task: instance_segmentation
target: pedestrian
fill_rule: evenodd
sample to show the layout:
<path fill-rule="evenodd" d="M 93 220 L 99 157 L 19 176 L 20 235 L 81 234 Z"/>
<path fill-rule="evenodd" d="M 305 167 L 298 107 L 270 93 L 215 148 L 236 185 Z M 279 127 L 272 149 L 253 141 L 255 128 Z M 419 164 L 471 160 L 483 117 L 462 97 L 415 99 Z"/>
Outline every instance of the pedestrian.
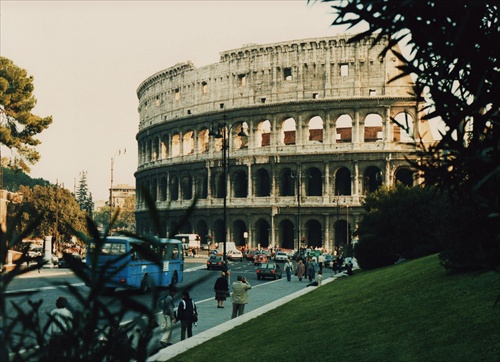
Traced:
<path fill-rule="evenodd" d="M 181 341 L 186 339 L 186 330 L 188 338 L 192 337 L 192 327 L 194 322 L 197 322 L 197 309 L 195 304 L 193 300 L 191 299 L 188 291 L 184 290 L 181 295 L 182 299 L 179 304 L 177 314 L 177 318 L 173 323 L 181 322 Z"/>
<path fill-rule="evenodd" d="M 48 331 L 50 337 L 48 346 L 49 350 L 48 354 L 52 357 L 54 361 L 61 361 L 67 359 L 64 346 L 66 346 L 69 341 L 68 335 L 72 333 L 73 325 L 73 315 L 68 308 L 69 304 L 66 298 L 60 295 L 56 301 L 56 308 L 49 313 L 49 321 L 50 323 Z"/>
<path fill-rule="evenodd" d="M 291 281 L 291 277 L 294 267 L 293 269 L 293 264 L 291 262 L 289 258 L 288 258 L 286 263 L 285 264 L 284 268 L 287 276 L 287 281 L 289 282 Z"/>
<path fill-rule="evenodd" d="M 162 309 L 163 315 L 163 320 L 161 328 L 164 332 L 162 337 L 160 341 L 160 346 L 165 347 L 172 345 L 171 340 L 172 331 L 173 325 L 176 321 L 175 309 L 174 304 L 174 298 L 177 292 L 177 290 L 174 286 L 170 286 L 168 294 L 161 298 L 159 302 L 160 309 Z"/>
<path fill-rule="evenodd" d="M 318 256 L 318 260 L 319 270 L 322 272 L 325 260 L 325 256 L 324 258 L 323 254 L 321 254 Z"/>
<path fill-rule="evenodd" d="M 343 269 L 343 257 L 340 255 L 338 258 L 337 263 L 338 263 L 337 265 L 339 274 L 340 273 L 342 273 Z"/>
<path fill-rule="evenodd" d="M 321 286 L 322 284 L 322 273 L 323 272 L 319 271 L 318 272 L 316 275 L 314 282 L 309 283 L 307 286 L 307 287 L 312 286 Z"/>
<path fill-rule="evenodd" d="M 297 268 L 296 272 L 299 280 L 301 282 L 303 277 L 305 273 L 305 266 L 301 259 L 298 260 Z"/>
<path fill-rule="evenodd" d="M 237 281 L 232 284 L 232 300 L 233 304 L 232 315 L 232 319 L 237 317 L 243 315 L 245 306 L 248 302 L 248 290 L 251 289 L 251 285 L 247 282 L 246 278 L 245 278 L 240 275 L 237 277 Z"/>
<path fill-rule="evenodd" d="M 215 294 L 215 298 L 217 301 L 217 308 L 224 308 L 223 304 L 226 299 L 227 296 L 229 291 L 229 284 L 226 273 L 223 270 L 220 277 L 216 280 L 214 287 Z"/>
<path fill-rule="evenodd" d="M 314 259 L 312 258 L 308 258 L 307 265 L 307 275 L 310 282 L 312 282 L 315 276 L 315 272 Z"/>
<path fill-rule="evenodd" d="M 42 272 L 41 271 L 42 266 L 43 267 L 44 262 L 43 258 L 42 253 L 39 252 L 36 258 L 37 265 L 38 269 L 38 273 Z"/>

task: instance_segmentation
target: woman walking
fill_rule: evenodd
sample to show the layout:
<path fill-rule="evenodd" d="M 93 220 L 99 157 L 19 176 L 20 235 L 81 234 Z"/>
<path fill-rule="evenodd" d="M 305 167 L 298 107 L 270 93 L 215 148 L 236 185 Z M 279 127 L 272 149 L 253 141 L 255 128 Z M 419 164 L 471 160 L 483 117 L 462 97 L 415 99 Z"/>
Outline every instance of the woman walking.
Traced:
<path fill-rule="evenodd" d="M 305 273 L 305 266 L 302 260 L 300 259 L 298 260 L 297 269 L 297 274 L 299 281 L 302 281 L 303 277 Z"/>
<path fill-rule="evenodd" d="M 181 340 L 184 340 L 186 336 L 186 330 L 187 332 L 187 336 L 188 338 L 192 337 L 192 326 L 195 321 L 195 314 L 197 317 L 197 309 L 195 304 L 193 300 L 191 299 L 188 291 L 184 290 L 182 293 L 182 299 L 178 307 L 177 318 L 181 323 Z"/>
<path fill-rule="evenodd" d="M 217 308 L 224 308 L 223 304 L 226 299 L 229 289 L 229 285 L 226 273 L 223 271 L 222 273 L 221 271 L 221 275 L 216 281 L 214 287 L 215 294 L 215 298 L 217 302 Z"/>

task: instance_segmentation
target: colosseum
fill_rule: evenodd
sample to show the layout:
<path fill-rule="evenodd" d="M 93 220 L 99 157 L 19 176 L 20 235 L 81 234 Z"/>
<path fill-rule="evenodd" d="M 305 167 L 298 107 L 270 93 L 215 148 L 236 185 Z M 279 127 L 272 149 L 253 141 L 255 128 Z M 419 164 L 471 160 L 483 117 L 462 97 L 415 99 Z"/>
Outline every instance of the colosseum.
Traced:
<path fill-rule="evenodd" d="M 318 247 L 337 252 L 349 250 L 364 211 L 360 205 L 364 197 L 381 185 L 394 185 L 397 181 L 409 185 L 418 183 L 418 177 L 405 158 L 412 158 L 419 142 L 433 141 L 427 122 L 418 119 L 418 103 L 412 92 L 412 80 L 406 76 L 390 82 L 399 72 L 400 60 L 391 53 L 379 56 L 388 39 L 373 44 L 374 38 L 352 43 L 348 42 L 352 34 L 266 44 L 246 44 L 242 48 L 221 52 L 219 62 L 198 68 L 188 61 L 160 71 L 143 81 L 137 89 L 140 120 L 137 136 L 139 161 L 136 175 L 137 197 L 137 230 L 141 233 L 152 233 L 166 236 L 177 231 L 200 234 L 203 243 L 231 241 L 239 246 L 296 249 L 300 247 Z M 159 231 L 149 217 L 145 194 L 151 195 L 160 215 Z M 184 216 L 193 203 L 194 207 L 186 222 Z"/>

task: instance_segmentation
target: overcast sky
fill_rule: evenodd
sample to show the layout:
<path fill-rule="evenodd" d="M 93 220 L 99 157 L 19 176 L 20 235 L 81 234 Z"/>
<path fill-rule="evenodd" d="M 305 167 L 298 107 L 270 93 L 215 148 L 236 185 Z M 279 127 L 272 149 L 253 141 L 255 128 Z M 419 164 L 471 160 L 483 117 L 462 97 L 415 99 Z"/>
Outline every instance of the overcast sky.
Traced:
<path fill-rule="evenodd" d="M 237 48 L 249 43 L 267 43 L 340 34 L 345 30 L 330 27 L 333 18 L 329 5 L 320 3 L 309 6 L 306 0 L 229 1 L 42 1 L 0 0 L 0 53 L 34 76 L 35 93 L 38 103 L 33 112 L 42 117 L 53 115 L 53 124 L 38 137 L 43 143 L 38 147 L 42 159 L 32 168 L 31 176 L 43 178 L 53 183 L 57 181 L 72 191 L 79 181 L 81 172 L 86 170 L 89 189 L 95 201 L 108 199 L 111 179 L 111 158 L 115 156 L 113 184 L 135 184 L 134 173 L 137 167 L 137 144 L 135 139 L 139 122 L 136 89 L 143 80 L 157 72 L 181 62 L 190 60 L 198 67 L 218 62 L 220 52 Z M 116 151 L 126 147 L 126 154 L 118 155 Z"/>

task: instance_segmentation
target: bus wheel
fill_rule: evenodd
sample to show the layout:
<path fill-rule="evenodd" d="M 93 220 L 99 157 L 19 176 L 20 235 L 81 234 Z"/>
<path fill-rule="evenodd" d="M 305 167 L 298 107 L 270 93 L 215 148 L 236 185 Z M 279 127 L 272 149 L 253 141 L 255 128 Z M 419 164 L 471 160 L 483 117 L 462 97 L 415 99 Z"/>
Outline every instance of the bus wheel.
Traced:
<path fill-rule="evenodd" d="M 144 275 L 144 276 L 141 282 L 140 289 L 142 293 L 148 293 L 151 289 L 149 282 L 149 279 L 147 275 Z"/>
<path fill-rule="evenodd" d="M 175 271 L 173 276 L 172 279 L 171 284 L 172 286 L 176 286 L 178 283 L 178 275 L 176 271 Z"/>

